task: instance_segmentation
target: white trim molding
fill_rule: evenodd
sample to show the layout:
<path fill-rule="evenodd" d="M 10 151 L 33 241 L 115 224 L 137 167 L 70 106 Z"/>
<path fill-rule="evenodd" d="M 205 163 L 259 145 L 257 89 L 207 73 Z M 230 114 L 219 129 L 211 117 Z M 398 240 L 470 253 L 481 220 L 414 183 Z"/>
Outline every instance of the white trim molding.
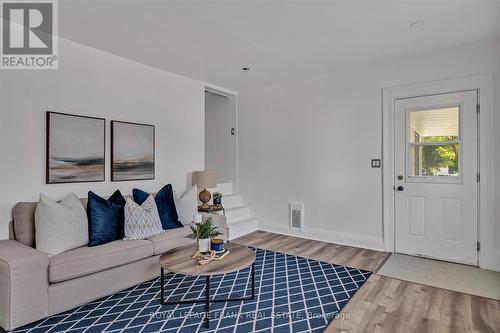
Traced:
<path fill-rule="evenodd" d="M 283 224 L 273 223 L 264 223 L 260 221 L 259 226 L 259 230 L 291 236 L 299 237 L 314 240 L 350 246 L 363 248 L 380 251 L 384 251 L 384 243 L 382 238 L 349 233 L 339 232 L 323 229 L 306 227 L 302 230 L 292 229 L 283 226 Z"/>
<path fill-rule="evenodd" d="M 208 91 L 212 93 L 228 97 L 235 96 L 239 95 L 238 94 L 238 92 L 224 87 L 209 83 L 205 83 L 205 91 Z"/>
<path fill-rule="evenodd" d="M 494 159 L 495 153 L 493 143 L 494 128 L 493 123 L 494 98 L 493 91 L 493 74 L 482 74 L 480 75 L 470 76 L 384 88 L 382 92 L 383 98 L 383 213 L 383 239 L 385 251 L 394 252 L 395 248 L 394 243 L 394 154 L 393 135 L 394 103 L 396 99 L 406 98 L 471 90 L 477 90 L 480 105 L 479 128 L 479 170 L 481 177 L 479 188 L 479 202 L 478 235 L 481 246 L 479 254 L 479 266 L 482 268 L 500 271 L 500 254 L 495 249 L 495 241 L 494 237 L 495 219 L 494 184 L 495 184 Z"/>
<path fill-rule="evenodd" d="M 205 87 L 205 92 L 208 92 L 233 99 L 234 103 L 235 111 L 235 122 L 234 126 L 235 130 L 235 179 L 233 185 L 233 193 L 239 193 L 239 131 L 238 92 L 227 88 L 212 84 L 206 82 Z M 205 147 L 204 137 L 204 131 L 203 134 L 203 147 Z M 205 161 L 204 150 L 203 151 L 203 161 Z M 204 113 L 204 118 L 205 116 L 205 111 Z M 204 124 L 205 122 L 205 117 L 204 119 Z"/>

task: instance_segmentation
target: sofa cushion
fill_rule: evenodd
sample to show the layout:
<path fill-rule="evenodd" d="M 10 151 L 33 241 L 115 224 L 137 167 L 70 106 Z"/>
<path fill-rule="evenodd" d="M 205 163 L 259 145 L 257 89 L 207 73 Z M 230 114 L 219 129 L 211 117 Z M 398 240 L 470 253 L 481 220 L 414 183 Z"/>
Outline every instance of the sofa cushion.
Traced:
<path fill-rule="evenodd" d="M 189 226 L 185 226 L 181 228 L 170 229 L 148 239 L 153 243 L 153 254 L 156 255 L 162 254 L 168 250 L 177 247 L 189 244 L 194 244 L 196 241 L 189 239 L 185 237 L 191 233 Z"/>
<path fill-rule="evenodd" d="M 103 245 L 92 247 L 82 247 L 63 253 L 54 256 L 50 258 L 49 271 L 49 282 L 54 283 L 63 281 L 90 274 L 136 261 L 153 255 L 153 245 L 151 241 L 147 240 L 136 240 L 126 241 L 118 240 Z"/>

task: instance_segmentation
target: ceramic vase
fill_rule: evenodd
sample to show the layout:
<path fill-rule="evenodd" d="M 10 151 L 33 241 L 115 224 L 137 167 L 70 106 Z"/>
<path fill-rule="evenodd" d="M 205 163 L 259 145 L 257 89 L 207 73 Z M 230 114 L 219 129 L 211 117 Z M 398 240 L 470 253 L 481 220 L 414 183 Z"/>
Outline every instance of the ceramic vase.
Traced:
<path fill-rule="evenodd" d="M 210 248 L 210 242 L 211 242 L 210 238 L 205 238 L 207 239 L 199 239 L 199 251 L 203 253 L 208 252 L 208 251 Z"/>

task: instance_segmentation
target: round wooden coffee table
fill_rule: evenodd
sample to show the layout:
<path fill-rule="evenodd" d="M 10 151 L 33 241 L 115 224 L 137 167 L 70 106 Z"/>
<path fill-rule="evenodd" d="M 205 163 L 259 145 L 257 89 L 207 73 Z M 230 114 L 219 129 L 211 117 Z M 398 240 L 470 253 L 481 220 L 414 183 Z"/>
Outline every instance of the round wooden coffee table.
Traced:
<path fill-rule="evenodd" d="M 219 261 L 212 261 L 204 265 L 199 265 L 197 261 L 191 258 L 196 249 L 196 245 L 194 244 L 171 249 L 160 256 L 159 262 L 161 267 L 161 291 L 160 293 L 162 305 L 192 303 L 205 303 L 205 325 L 209 327 L 210 302 L 220 302 L 253 300 L 255 295 L 255 261 L 256 257 L 254 251 L 245 246 L 231 243 L 226 243 L 225 248 L 231 252 Z M 206 276 L 206 283 L 205 298 L 173 301 L 165 301 L 164 296 L 164 276 L 165 270 L 171 272 L 184 275 L 199 276 Z M 251 265 L 251 296 L 247 297 L 233 298 L 210 298 L 210 276 L 217 275 L 238 271 Z"/>

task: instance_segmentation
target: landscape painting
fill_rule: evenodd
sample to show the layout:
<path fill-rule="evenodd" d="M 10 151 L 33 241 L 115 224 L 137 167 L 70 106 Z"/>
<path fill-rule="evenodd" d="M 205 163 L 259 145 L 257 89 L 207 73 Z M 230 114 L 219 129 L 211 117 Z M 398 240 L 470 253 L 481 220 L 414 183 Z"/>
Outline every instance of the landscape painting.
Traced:
<path fill-rule="evenodd" d="M 88 182 L 99 182 L 105 180 L 105 119 L 67 114 L 54 112 L 47 112 L 46 117 L 47 133 L 46 144 L 47 148 L 46 157 L 46 184 Z"/>
<path fill-rule="evenodd" d="M 154 179 L 155 175 L 155 129 L 153 125 L 149 125 L 125 122 L 117 121 L 111 121 L 111 127 L 112 141 L 111 145 L 112 153 L 112 164 L 111 169 L 112 177 L 112 181 L 143 180 Z"/>

